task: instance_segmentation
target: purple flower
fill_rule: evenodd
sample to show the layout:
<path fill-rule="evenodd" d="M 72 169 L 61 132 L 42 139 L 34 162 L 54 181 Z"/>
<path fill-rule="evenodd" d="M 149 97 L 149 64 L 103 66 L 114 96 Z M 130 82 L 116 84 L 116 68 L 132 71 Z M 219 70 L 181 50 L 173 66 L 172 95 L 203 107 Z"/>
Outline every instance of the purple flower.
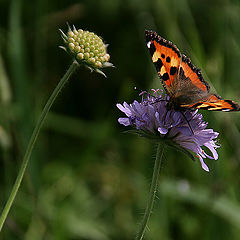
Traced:
<path fill-rule="evenodd" d="M 201 163 L 202 167 L 205 171 L 210 171 L 203 159 L 208 158 L 217 160 L 218 156 L 216 148 L 220 147 L 216 143 L 216 139 L 219 134 L 211 129 L 206 129 L 207 123 L 203 121 L 203 116 L 196 110 L 186 110 L 182 112 L 167 108 L 167 104 L 169 100 L 169 96 L 161 94 L 158 94 L 158 90 L 153 90 L 153 96 L 147 93 L 145 98 L 142 96 L 142 102 L 135 101 L 130 105 L 125 102 L 122 104 L 117 104 L 117 106 L 127 117 L 117 119 L 119 123 L 125 126 L 135 126 L 138 134 L 147 137 L 165 141 L 168 145 L 176 147 L 187 154 L 192 158 L 194 158 L 192 154 L 189 151 L 195 152 Z M 205 146 L 212 154 L 212 156 L 209 155 L 201 148 Z M 144 95 L 144 93 L 140 94 Z"/>

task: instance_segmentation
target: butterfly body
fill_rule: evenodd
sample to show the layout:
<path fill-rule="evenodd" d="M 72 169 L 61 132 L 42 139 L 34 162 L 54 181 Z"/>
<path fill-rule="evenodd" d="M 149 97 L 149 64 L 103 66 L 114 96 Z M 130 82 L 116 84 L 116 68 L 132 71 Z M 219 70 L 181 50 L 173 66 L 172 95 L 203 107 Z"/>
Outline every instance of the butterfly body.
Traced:
<path fill-rule="evenodd" d="M 147 45 L 151 55 L 154 64 L 165 90 L 170 97 L 170 101 L 168 104 L 168 108 L 172 107 L 177 110 L 184 109 L 202 109 L 214 111 L 240 111 L 240 106 L 231 100 L 225 100 L 215 94 L 210 93 L 210 87 L 203 77 L 202 78 L 201 70 L 196 68 L 191 62 L 191 60 L 181 53 L 175 45 L 161 37 L 155 32 L 146 30 L 145 33 Z"/>

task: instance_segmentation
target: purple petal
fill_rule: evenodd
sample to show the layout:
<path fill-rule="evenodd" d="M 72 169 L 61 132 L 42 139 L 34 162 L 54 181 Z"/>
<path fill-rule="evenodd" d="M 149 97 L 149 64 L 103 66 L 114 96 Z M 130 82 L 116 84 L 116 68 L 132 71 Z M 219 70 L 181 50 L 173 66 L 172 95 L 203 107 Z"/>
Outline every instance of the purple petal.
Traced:
<path fill-rule="evenodd" d="M 129 126 L 130 124 L 129 118 L 119 118 L 118 121 L 119 123 L 125 126 Z"/>
<path fill-rule="evenodd" d="M 211 151 L 213 155 L 213 159 L 217 160 L 218 158 L 218 154 L 214 147 L 214 146 L 215 145 L 215 147 L 220 147 L 216 145 L 215 144 L 215 143 L 212 141 L 204 144 L 210 151 Z M 206 153 L 205 154 L 209 157 Z M 210 143 L 212 142 L 212 144 Z"/>
<path fill-rule="evenodd" d="M 124 101 L 123 105 L 119 104 L 116 105 L 123 112 L 129 117 L 131 115 L 131 112 L 129 108 L 126 108 L 126 105 Z M 124 107 L 123 105 L 125 105 Z M 129 105 L 127 105 L 129 107 Z"/>
<path fill-rule="evenodd" d="M 199 157 L 202 168 L 206 171 L 209 172 L 209 168 L 208 167 L 205 163 L 203 159 L 199 154 L 198 157 Z"/>
<path fill-rule="evenodd" d="M 182 126 L 176 128 L 184 135 L 187 136 L 192 136 L 193 134 L 189 126 L 180 127 Z"/>
<path fill-rule="evenodd" d="M 172 116 L 172 118 L 173 124 L 171 125 L 176 126 L 181 123 L 182 119 L 182 114 L 179 112 L 174 112 Z"/>
<path fill-rule="evenodd" d="M 168 133 L 168 129 L 163 127 L 158 127 L 158 131 L 159 133 L 164 135 Z"/>

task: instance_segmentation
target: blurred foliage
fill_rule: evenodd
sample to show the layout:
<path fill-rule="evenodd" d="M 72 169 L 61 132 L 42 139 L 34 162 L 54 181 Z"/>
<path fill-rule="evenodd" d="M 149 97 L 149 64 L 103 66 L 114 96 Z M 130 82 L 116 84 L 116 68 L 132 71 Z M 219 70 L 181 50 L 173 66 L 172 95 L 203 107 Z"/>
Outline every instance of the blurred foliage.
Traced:
<path fill-rule="evenodd" d="M 105 70 L 107 79 L 84 68 L 78 70 L 55 103 L 41 133 L 16 200 L 2 231 L 0 239 L 51 240 L 127 240 L 133 239 L 144 210 L 148 194 L 152 171 L 155 147 L 151 142 L 123 133 L 125 129 L 118 124 L 117 119 L 122 115 L 115 105 L 124 101 L 130 102 L 139 96 L 133 89 L 134 85 L 141 89 L 159 88 L 161 85 L 145 45 L 144 38 L 144 29 L 151 29 L 175 43 L 183 53 L 190 57 L 196 66 L 202 68 L 205 79 L 214 86 L 220 95 L 240 102 L 240 40 L 240 0 L 214 0 L 210 1 L 182 0 L 122 0 L 48 1 L 0 0 L 0 147 L 0 205 L 2 210 L 15 180 L 30 134 L 46 100 L 71 63 L 71 59 L 58 47 L 63 42 L 57 29 L 67 30 L 66 21 L 85 30 L 93 31 L 104 38 L 111 56 L 111 61 L 117 68 Z M 206 160 L 210 168 L 210 174 L 202 170 L 198 161 L 194 163 L 181 154 L 169 149 L 166 153 L 161 173 L 159 194 L 146 236 L 148 240 L 171 239 L 239 239 L 240 229 L 240 164 L 240 113 L 210 113 L 202 112 L 212 128 L 220 133 L 219 141 L 220 145 L 218 161 Z"/>

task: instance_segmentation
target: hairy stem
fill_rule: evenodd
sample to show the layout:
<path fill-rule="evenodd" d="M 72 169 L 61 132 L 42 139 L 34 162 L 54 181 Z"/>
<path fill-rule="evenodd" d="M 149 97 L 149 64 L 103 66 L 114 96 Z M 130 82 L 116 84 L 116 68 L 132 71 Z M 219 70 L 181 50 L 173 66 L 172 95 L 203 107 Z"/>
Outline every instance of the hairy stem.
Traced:
<path fill-rule="evenodd" d="M 150 194 L 142 221 L 140 227 L 136 236 L 135 240 L 142 240 L 144 236 L 148 222 L 152 212 L 153 207 L 156 194 L 158 186 L 160 169 L 164 150 L 164 143 L 162 142 L 158 142 L 157 149 L 156 157 L 154 167 L 151 185 L 150 190 Z"/>
<path fill-rule="evenodd" d="M 7 202 L 3 210 L 2 214 L 0 218 L 0 231 L 1 231 L 8 214 L 13 203 L 21 183 L 26 169 L 30 158 L 32 153 L 32 151 L 37 139 L 42 126 L 50 109 L 56 98 L 70 77 L 77 68 L 80 65 L 75 61 L 74 61 L 69 68 L 56 87 L 52 93 L 43 109 L 43 110 L 40 116 L 34 129 L 28 144 L 19 172 L 12 190 Z"/>

